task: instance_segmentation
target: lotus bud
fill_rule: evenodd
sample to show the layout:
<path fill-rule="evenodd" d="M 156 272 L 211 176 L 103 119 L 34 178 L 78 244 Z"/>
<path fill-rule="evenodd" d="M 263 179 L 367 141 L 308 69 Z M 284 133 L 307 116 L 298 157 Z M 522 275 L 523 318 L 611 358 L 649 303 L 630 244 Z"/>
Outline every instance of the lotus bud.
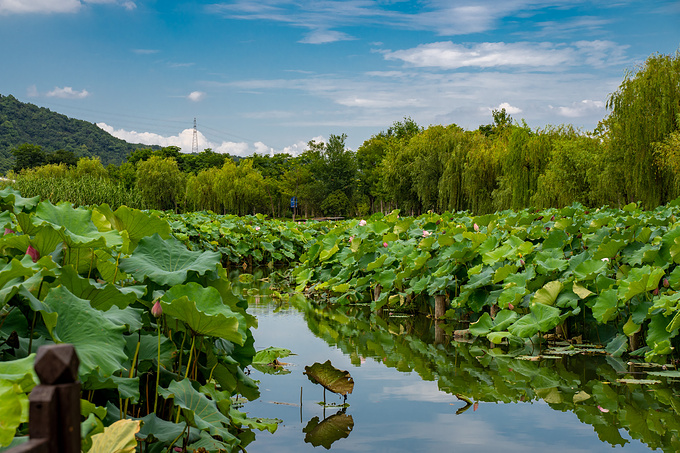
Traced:
<path fill-rule="evenodd" d="M 667 288 L 670 286 L 669 281 L 667 278 L 664 278 L 663 281 L 663 285 L 666 289 Z"/>
<path fill-rule="evenodd" d="M 366 220 L 362 219 L 361 221 L 360 219 L 359 226 L 365 226 L 367 224 Z"/>
<path fill-rule="evenodd" d="M 475 232 L 479 232 L 479 227 L 475 222 L 473 225 L 473 228 Z"/>
<path fill-rule="evenodd" d="M 383 242 L 383 247 L 387 248 L 388 247 L 388 243 L 387 242 Z"/>
<path fill-rule="evenodd" d="M 525 261 L 523 259 L 519 259 L 521 260 L 519 261 L 521 266 L 524 266 L 525 265 Z"/>
<path fill-rule="evenodd" d="M 354 237 L 355 236 L 350 236 L 349 238 L 349 242 L 352 243 L 352 241 Z"/>
<path fill-rule="evenodd" d="M 4 235 L 11 234 L 15 233 L 14 232 L 14 231 L 8 228 L 5 228 L 4 233 Z"/>
<path fill-rule="evenodd" d="M 510 304 L 509 302 L 508 307 L 510 310 L 514 310 L 515 307 L 514 306 L 511 302 Z"/>
<path fill-rule="evenodd" d="M 151 309 L 151 313 L 154 317 L 159 318 L 162 314 L 162 308 L 160 302 L 161 301 L 157 299 Z"/>
<path fill-rule="evenodd" d="M 659 289 L 657 288 L 656 287 L 653 291 L 653 295 L 656 296 L 659 294 Z"/>
<path fill-rule="evenodd" d="M 40 257 L 40 255 L 38 251 L 33 247 L 30 244 L 27 249 L 26 254 L 30 256 L 32 258 L 33 262 L 37 262 L 37 261 Z"/>
<path fill-rule="evenodd" d="M 552 215 L 550 220 L 553 221 L 555 220 L 555 216 L 553 215 Z"/>

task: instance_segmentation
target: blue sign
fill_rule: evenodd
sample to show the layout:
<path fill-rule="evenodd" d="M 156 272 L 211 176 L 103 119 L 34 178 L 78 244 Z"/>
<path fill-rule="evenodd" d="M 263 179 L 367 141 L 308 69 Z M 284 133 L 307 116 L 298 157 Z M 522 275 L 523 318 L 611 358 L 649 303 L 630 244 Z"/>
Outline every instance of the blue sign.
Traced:
<path fill-rule="evenodd" d="M 293 208 L 297 208 L 298 206 L 298 204 L 297 197 L 292 197 L 290 203 L 290 207 Z"/>

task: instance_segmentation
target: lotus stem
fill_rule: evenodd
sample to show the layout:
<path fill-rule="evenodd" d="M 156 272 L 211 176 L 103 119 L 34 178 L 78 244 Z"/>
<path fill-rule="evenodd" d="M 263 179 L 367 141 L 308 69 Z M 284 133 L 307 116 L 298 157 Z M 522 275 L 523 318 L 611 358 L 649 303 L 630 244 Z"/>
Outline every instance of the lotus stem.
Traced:
<path fill-rule="evenodd" d="M 133 358 L 131 367 L 129 373 L 129 378 L 133 378 L 136 371 L 136 365 L 140 347 L 141 341 L 141 333 L 137 344 L 135 353 Z M 129 402 L 129 398 L 126 398 L 125 401 L 124 413 L 127 413 L 128 404 Z"/>
<path fill-rule="evenodd" d="M 157 353 L 157 365 L 156 384 L 155 388 L 154 409 L 154 413 L 155 415 L 157 410 L 158 394 L 160 374 L 160 360 L 161 338 L 161 322 L 160 317 L 157 323 L 158 336 Z"/>

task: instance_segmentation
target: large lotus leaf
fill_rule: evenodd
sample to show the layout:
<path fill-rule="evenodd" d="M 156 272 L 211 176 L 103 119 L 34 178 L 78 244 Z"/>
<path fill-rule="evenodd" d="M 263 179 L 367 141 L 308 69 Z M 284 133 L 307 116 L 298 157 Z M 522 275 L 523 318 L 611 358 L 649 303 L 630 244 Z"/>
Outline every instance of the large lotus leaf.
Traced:
<path fill-rule="evenodd" d="M 220 262 L 220 254 L 216 252 L 206 251 L 205 252 L 188 250 L 185 245 L 173 237 L 166 240 L 162 239 L 157 233 L 152 236 L 142 238 L 131 256 L 120 261 L 120 269 L 133 276 L 136 280 L 143 281 L 146 277 L 159 284 L 171 286 L 185 283 L 189 271 L 194 271 L 202 275 L 209 271 L 214 271 Z"/>
<path fill-rule="evenodd" d="M 241 313 L 232 311 L 230 307 L 224 304 L 218 290 L 212 287 L 204 287 L 196 283 L 191 282 L 186 285 L 178 285 L 173 287 L 165 293 L 161 299 L 163 314 L 180 320 L 186 323 L 192 331 L 197 334 L 220 337 L 241 345 L 245 344 L 247 326 L 245 318 Z"/>
<path fill-rule="evenodd" d="M 22 197 L 20 192 L 9 186 L 0 191 L 0 208 L 4 211 L 12 211 L 16 213 L 27 211 L 31 211 L 36 207 L 40 200 L 39 196 L 28 198 Z"/>
<path fill-rule="evenodd" d="M 186 431 L 186 423 L 175 423 L 161 419 L 155 413 L 151 413 L 141 419 L 142 423 L 142 427 L 135 437 L 145 440 L 150 436 L 165 444 L 169 444 L 174 440 L 180 437 L 180 435 Z M 189 433 L 188 443 L 199 439 L 199 434 L 194 430 Z"/>
<path fill-rule="evenodd" d="M 110 389 L 115 389 L 118 391 L 119 397 L 124 399 L 129 398 L 134 405 L 139 401 L 140 395 L 140 379 L 138 375 L 133 378 L 117 376 L 113 375 L 114 376 L 103 377 L 95 372 L 88 375 L 86 380 L 83 383 L 83 388 L 87 390 Z"/>
<path fill-rule="evenodd" d="M 99 368 L 103 376 L 109 376 L 122 368 L 127 358 L 124 352 L 125 342 L 123 337 L 124 327 L 115 325 L 102 312 L 91 307 L 88 301 L 75 296 L 64 287 L 60 286 L 50 290 L 42 304 L 43 319 L 55 343 L 69 343 L 74 345 L 80 360 L 80 367 L 79 372 L 81 376 Z"/>
<path fill-rule="evenodd" d="M 121 232 L 126 230 L 130 246 L 127 247 L 126 253 L 131 253 L 142 238 L 158 233 L 164 239 L 168 239 L 171 235 L 171 228 L 168 222 L 155 216 L 151 216 L 139 210 L 122 206 L 113 212 L 109 206 L 105 204 L 93 209 L 93 222 L 100 230 L 109 229 L 114 229 Z"/>
<path fill-rule="evenodd" d="M 340 411 L 335 414 L 330 416 L 319 423 L 319 418 L 316 416 L 311 419 L 303 430 L 306 433 L 304 441 L 311 444 L 315 447 L 321 445 L 330 450 L 332 444 L 336 441 L 348 437 L 354 426 L 354 422 L 352 416 Z"/>
<path fill-rule="evenodd" d="M 344 370 L 340 370 L 332 366 L 331 361 L 327 360 L 325 363 L 321 364 L 317 362 L 310 366 L 306 366 L 304 372 L 310 381 L 316 384 L 320 384 L 329 391 L 340 394 L 344 396 L 353 391 L 354 382 L 349 372 Z"/>
<path fill-rule="evenodd" d="M 531 308 L 531 312 L 523 316 L 508 328 L 509 332 L 522 338 L 529 338 L 539 332 L 546 332 L 557 326 L 560 321 L 560 309 L 539 303 L 532 303 Z"/>
<path fill-rule="evenodd" d="M 552 306 L 554 305 L 557 298 L 563 287 L 563 284 L 558 280 L 547 282 L 541 289 L 537 290 L 532 300 L 534 302 Z"/>
<path fill-rule="evenodd" d="M 92 446 L 90 450 L 91 453 L 134 453 L 137 445 L 135 435 L 140 429 L 141 421 L 125 419 L 120 420 L 105 428 L 103 433 L 92 436 Z"/>
<path fill-rule="evenodd" d="M 123 309 L 139 298 L 143 297 L 146 291 L 146 286 L 131 286 L 121 287 L 110 283 L 106 284 L 102 284 L 98 283 L 92 279 L 83 278 L 74 270 L 72 266 L 68 265 L 62 268 L 60 283 L 64 285 L 69 291 L 79 298 L 89 300 L 92 307 L 99 310 L 106 311 L 113 306 Z"/>
<path fill-rule="evenodd" d="M 27 421 L 28 417 L 28 399 L 27 394 L 23 393 L 19 385 L 4 379 L 0 379 L 0 418 L 0 447 L 9 445 L 14 437 L 16 430 L 20 424 Z"/>
<path fill-rule="evenodd" d="M 0 362 L 0 379 L 8 380 L 19 385 L 22 392 L 30 392 L 34 386 L 38 384 L 39 380 L 34 370 L 35 352 L 26 357 L 21 359 Z"/>
<path fill-rule="evenodd" d="M 65 202 L 54 205 L 48 201 L 43 201 L 38 206 L 34 215 L 31 216 L 31 221 L 33 225 L 40 227 L 48 227 L 53 229 L 58 232 L 64 242 L 71 248 L 88 247 L 97 247 L 106 245 L 106 241 L 104 233 L 99 232 L 91 220 L 92 213 L 89 209 L 81 208 L 73 208 L 70 203 Z"/>
<path fill-rule="evenodd" d="M 165 399 L 174 398 L 174 404 L 183 409 L 185 418 L 201 430 L 206 430 L 213 435 L 218 435 L 222 437 L 224 441 L 231 443 L 238 443 L 237 438 L 226 429 L 224 425 L 230 425 L 230 420 L 223 414 L 219 410 L 215 402 L 209 399 L 203 394 L 197 391 L 193 388 L 189 379 L 184 379 L 181 381 L 172 381 L 167 389 L 160 388 L 159 392 Z"/>
<path fill-rule="evenodd" d="M 606 323 L 615 316 L 618 310 L 619 300 L 617 297 L 617 291 L 614 289 L 607 289 L 609 290 L 602 291 L 595 301 L 592 307 L 593 316 L 599 323 L 604 324 Z"/>

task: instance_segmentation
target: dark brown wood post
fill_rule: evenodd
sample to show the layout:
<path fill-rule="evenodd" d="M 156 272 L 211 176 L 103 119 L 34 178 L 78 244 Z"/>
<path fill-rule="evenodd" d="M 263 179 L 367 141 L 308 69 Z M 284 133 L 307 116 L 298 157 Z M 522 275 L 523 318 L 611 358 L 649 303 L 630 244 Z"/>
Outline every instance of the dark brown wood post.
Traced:
<path fill-rule="evenodd" d="M 436 295 L 435 298 L 435 319 L 439 319 L 444 317 L 446 312 L 446 296 L 444 295 Z"/>
<path fill-rule="evenodd" d="M 69 344 L 41 346 L 37 353 L 34 366 L 36 373 L 42 383 L 34 388 L 29 396 L 30 407 L 29 412 L 29 435 L 31 439 L 48 438 L 48 451 L 56 453 L 79 453 L 81 449 L 80 424 L 80 382 L 77 381 L 79 362 L 74 346 Z"/>

